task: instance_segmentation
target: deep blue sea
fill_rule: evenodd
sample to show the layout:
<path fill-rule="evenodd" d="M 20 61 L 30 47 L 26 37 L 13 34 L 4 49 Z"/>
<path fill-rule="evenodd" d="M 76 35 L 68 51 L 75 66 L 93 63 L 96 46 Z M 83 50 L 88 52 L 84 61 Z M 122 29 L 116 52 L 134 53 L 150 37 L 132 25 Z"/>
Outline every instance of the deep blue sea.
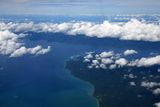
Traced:
<path fill-rule="evenodd" d="M 69 71 L 65 69 L 65 61 L 71 57 L 77 55 L 81 55 L 87 52 L 95 51 L 96 52 L 109 51 L 122 52 L 127 49 L 133 49 L 138 50 L 139 54 L 134 56 L 137 58 L 143 56 L 148 56 L 151 52 L 159 54 L 160 52 L 160 42 L 155 42 L 133 41 L 127 41 L 115 39 L 107 38 L 99 39 L 95 37 L 91 38 L 87 37 L 83 35 L 73 36 L 66 35 L 62 33 L 41 33 L 29 32 L 29 36 L 24 39 L 26 46 L 35 46 L 35 44 L 40 44 L 44 46 L 51 45 L 51 51 L 46 54 L 38 56 L 29 55 L 25 55 L 21 57 L 13 58 L 3 55 L 0 56 L 0 107 L 98 107 L 98 103 L 96 99 L 92 95 L 94 91 L 94 86 L 88 83 L 73 76 Z M 63 22 L 75 20 L 79 20 L 97 22 L 101 22 L 105 19 L 110 19 L 112 22 L 112 16 L 108 17 L 104 17 L 98 16 L 94 17 L 88 16 L 78 17 L 52 16 L 1 16 L 1 21 L 10 22 L 10 21 L 19 22 L 27 22 L 31 21 L 38 22 Z M 151 17 L 150 20 L 157 20 Z"/>

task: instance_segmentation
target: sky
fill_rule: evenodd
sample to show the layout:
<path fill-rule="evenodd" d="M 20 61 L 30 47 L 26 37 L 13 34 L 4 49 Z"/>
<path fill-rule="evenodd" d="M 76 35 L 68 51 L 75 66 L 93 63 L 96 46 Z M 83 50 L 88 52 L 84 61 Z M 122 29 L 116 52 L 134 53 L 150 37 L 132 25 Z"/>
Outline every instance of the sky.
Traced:
<path fill-rule="evenodd" d="M 159 14 L 160 12 L 160 0 L 0 0 L 0 14 L 30 14 L 49 15 L 99 15 L 118 14 Z"/>

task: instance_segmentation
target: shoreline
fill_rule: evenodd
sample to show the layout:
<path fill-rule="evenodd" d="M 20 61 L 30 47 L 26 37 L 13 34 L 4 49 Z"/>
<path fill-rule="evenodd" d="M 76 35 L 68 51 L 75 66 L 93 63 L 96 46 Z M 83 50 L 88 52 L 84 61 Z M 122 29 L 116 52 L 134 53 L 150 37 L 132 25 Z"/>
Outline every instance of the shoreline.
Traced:
<path fill-rule="evenodd" d="M 98 107 L 106 107 L 107 105 L 110 107 L 116 107 L 120 105 L 122 105 L 126 107 L 136 107 L 134 106 L 141 107 L 153 107 L 153 105 L 158 101 L 155 99 L 159 99 L 158 96 L 154 96 L 151 92 L 142 87 L 141 84 L 144 80 L 141 80 L 143 76 L 146 76 L 146 78 L 149 78 L 150 75 L 147 74 L 151 72 L 146 72 L 146 69 L 149 70 L 153 71 L 159 66 L 152 67 L 149 69 L 150 68 L 134 68 L 136 69 L 131 68 L 130 67 L 131 71 L 128 71 L 129 68 L 122 68 L 115 70 L 111 70 L 110 72 L 101 70 L 102 69 L 96 70 L 98 69 L 92 69 L 91 71 L 87 71 L 86 66 L 85 64 L 82 64 L 80 60 L 72 60 L 72 59 L 68 61 L 66 67 L 74 77 L 79 79 L 80 80 L 85 82 L 88 83 L 93 86 L 94 89 L 93 90 L 94 92 L 90 94 L 96 99 L 98 103 Z M 132 81 L 136 82 L 136 84 L 137 86 L 130 84 Z M 151 75 L 158 75 L 155 73 Z M 124 72 L 119 72 L 119 70 L 122 71 Z M 125 103 L 128 102 L 130 103 Z"/>
<path fill-rule="evenodd" d="M 96 100 L 96 105 L 97 103 L 96 107 L 100 107 L 100 103 L 96 96 L 95 95 L 95 86 L 91 83 L 88 81 L 82 79 L 74 75 L 71 70 L 66 67 L 67 60 L 68 61 L 70 60 L 68 59 L 64 61 L 64 67 L 65 71 L 69 73 L 73 78 L 79 81 L 81 81 L 88 85 L 90 87 L 90 91 L 88 91 L 88 94 Z"/>

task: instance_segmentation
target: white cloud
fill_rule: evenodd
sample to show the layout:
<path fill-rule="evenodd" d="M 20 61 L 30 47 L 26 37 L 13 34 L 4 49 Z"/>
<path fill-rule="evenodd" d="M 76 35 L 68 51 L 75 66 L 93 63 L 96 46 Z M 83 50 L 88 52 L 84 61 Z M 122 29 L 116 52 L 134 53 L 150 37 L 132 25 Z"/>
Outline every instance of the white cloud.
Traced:
<path fill-rule="evenodd" d="M 99 61 L 97 60 L 92 60 L 93 65 L 95 65 L 99 64 Z"/>
<path fill-rule="evenodd" d="M 129 78 L 127 79 L 133 79 L 137 78 L 137 76 L 131 73 L 129 74 L 124 74 L 123 77 L 125 79 Z"/>
<path fill-rule="evenodd" d="M 90 62 L 90 59 L 86 59 L 88 58 L 84 59 L 84 62 Z"/>
<path fill-rule="evenodd" d="M 104 69 L 108 69 L 107 68 L 105 64 L 100 64 L 100 68 Z"/>
<path fill-rule="evenodd" d="M 157 55 L 157 56 L 145 58 L 138 59 L 134 61 L 133 61 L 128 65 L 132 66 L 136 66 L 140 67 L 144 66 L 148 67 L 146 66 L 160 65 L 160 55 Z"/>
<path fill-rule="evenodd" d="M 93 56 L 91 52 L 87 52 L 89 53 L 85 53 L 87 54 L 84 58 L 84 62 L 90 62 L 93 57 Z"/>
<path fill-rule="evenodd" d="M 122 67 L 126 66 L 131 67 L 147 67 L 156 65 L 160 65 L 160 55 L 155 56 L 151 57 L 143 57 L 138 59 L 132 60 L 128 60 L 130 59 L 123 58 L 121 53 L 117 53 L 119 54 L 113 52 L 113 51 L 104 52 L 106 51 L 102 52 L 98 54 L 91 54 L 91 53 L 86 55 L 85 57 L 84 55 L 84 62 L 89 62 L 87 63 L 92 65 L 92 69 L 95 66 L 97 66 L 97 69 L 99 65 L 99 68 L 108 69 L 106 68 L 113 69 L 114 69 L 118 67 Z M 123 57 L 125 57 L 127 53 L 127 55 L 132 54 L 138 52 L 135 50 L 126 50 L 123 54 L 125 53 L 125 56 Z M 158 69 L 157 72 L 159 71 Z"/>
<path fill-rule="evenodd" d="M 153 90 L 153 94 L 158 95 L 160 95 L 160 88 L 157 88 Z"/>
<path fill-rule="evenodd" d="M 145 87 L 151 89 L 149 88 L 153 88 L 159 86 L 160 86 L 160 83 L 154 82 L 152 82 L 142 81 L 141 84 L 142 87 Z"/>
<path fill-rule="evenodd" d="M 160 83 L 158 82 L 154 82 L 142 81 L 141 84 L 142 87 L 144 87 L 149 90 L 155 95 L 160 95 Z"/>
<path fill-rule="evenodd" d="M 103 58 L 102 60 L 101 58 L 101 63 L 105 64 L 109 64 L 113 63 L 113 60 L 109 58 Z"/>
<path fill-rule="evenodd" d="M 133 79 L 137 77 L 132 74 L 130 74 L 127 76 L 131 79 Z"/>
<path fill-rule="evenodd" d="M 18 35 L 7 30 L 3 30 L 5 31 L 0 31 L 0 54 L 5 55 L 9 55 L 11 57 L 17 57 L 21 56 L 25 54 L 36 54 L 34 55 L 44 54 L 50 51 L 50 46 L 46 49 L 42 48 L 42 46 L 38 46 L 31 48 L 27 48 L 23 45 L 25 44 L 21 42 L 18 40 L 24 38 L 24 36 L 25 35 L 21 34 Z"/>
<path fill-rule="evenodd" d="M 156 107 L 160 107 L 160 102 L 154 104 L 155 106 Z"/>
<path fill-rule="evenodd" d="M 132 86 L 136 86 L 136 83 L 133 81 L 132 81 L 128 83 Z"/>
<path fill-rule="evenodd" d="M 128 55 L 137 54 L 138 52 L 134 50 L 126 50 L 125 52 L 124 50 L 124 55 L 127 56 Z"/>
<path fill-rule="evenodd" d="M 120 23 L 113 23 L 106 21 L 100 24 L 91 22 L 68 22 L 58 24 L 56 23 L 40 23 L 36 24 L 32 22 L 28 23 L 0 23 L 0 30 L 11 30 L 17 32 L 25 32 L 29 31 L 42 32 L 53 32 L 53 33 L 57 32 L 61 32 L 72 35 L 83 34 L 90 37 L 97 36 L 95 37 L 102 38 L 109 37 L 113 38 L 117 38 L 125 40 L 134 40 L 153 41 L 160 41 L 160 25 L 158 25 L 151 23 L 147 23 L 139 21 L 135 19 L 133 19 L 128 22 Z"/>
<path fill-rule="evenodd" d="M 116 59 L 115 64 L 116 64 L 120 66 L 124 66 L 127 65 L 128 61 L 124 58 L 121 58 L 117 60 Z"/>
<path fill-rule="evenodd" d="M 18 57 L 23 55 L 27 53 L 27 48 L 25 47 L 19 47 L 21 48 L 17 49 L 12 53 L 11 53 L 10 57 Z"/>
<path fill-rule="evenodd" d="M 36 54 L 37 55 L 44 54 L 50 51 L 51 47 L 52 46 L 49 46 L 45 49 L 41 48 L 43 47 L 39 45 L 33 48 L 28 48 L 28 52 L 31 54 Z"/>
<path fill-rule="evenodd" d="M 87 67 L 90 69 L 92 69 L 94 67 L 91 65 Z"/>
<path fill-rule="evenodd" d="M 92 59 L 93 58 L 92 54 L 89 54 L 83 58 L 87 59 Z"/>
<path fill-rule="evenodd" d="M 115 69 L 117 67 L 116 64 L 111 64 L 109 67 L 109 69 Z"/>
<path fill-rule="evenodd" d="M 16 42 L 18 41 L 18 36 L 15 34 L 7 30 L 5 31 L 0 31 L 0 54 L 6 55 L 11 53 L 15 50 L 20 47 L 21 43 Z"/>
<path fill-rule="evenodd" d="M 114 54 L 113 51 L 108 51 L 110 52 L 103 52 L 100 54 L 98 55 L 103 58 L 114 56 L 112 55 Z"/>
<path fill-rule="evenodd" d="M 21 47 L 13 52 L 10 56 L 11 57 L 18 57 L 28 53 L 30 54 L 37 55 L 44 54 L 50 51 L 51 47 L 49 45 L 48 48 L 44 49 L 43 50 L 42 46 L 38 46 L 40 45 L 37 46 L 33 48 L 28 48 L 28 49 L 25 47 Z"/>

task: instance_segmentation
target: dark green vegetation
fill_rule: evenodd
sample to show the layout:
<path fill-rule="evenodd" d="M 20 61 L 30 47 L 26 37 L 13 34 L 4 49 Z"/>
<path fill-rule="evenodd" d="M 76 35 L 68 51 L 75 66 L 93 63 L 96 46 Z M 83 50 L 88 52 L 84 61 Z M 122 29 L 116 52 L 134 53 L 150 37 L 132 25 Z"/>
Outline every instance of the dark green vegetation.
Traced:
<path fill-rule="evenodd" d="M 160 82 L 159 72 L 156 70 L 160 67 L 157 65 L 150 67 L 138 67 L 140 68 L 134 67 L 124 67 L 111 70 L 107 69 L 90 69 L 87 67 L 87 63 L 85 63 L 84 64 L 82 56 L 77 58 L 73 58 L 67 61 L 66 66 L 66 68 L 70 70 L 73 75 L 83 80 L 90 82 L 95 88 L 94 96 L 98 99 L 100 106 L 101 107 L 155 107 L 154 105 L 155 103 L 160 101 L 160 97 L 159 95 L 155 95 L 149 90 L 144 87 L 141 86 L 142 81 L 151 81 Z M 129 83 L 133 82 L 137 84 L 136 85 L 132 85 Z"/>

